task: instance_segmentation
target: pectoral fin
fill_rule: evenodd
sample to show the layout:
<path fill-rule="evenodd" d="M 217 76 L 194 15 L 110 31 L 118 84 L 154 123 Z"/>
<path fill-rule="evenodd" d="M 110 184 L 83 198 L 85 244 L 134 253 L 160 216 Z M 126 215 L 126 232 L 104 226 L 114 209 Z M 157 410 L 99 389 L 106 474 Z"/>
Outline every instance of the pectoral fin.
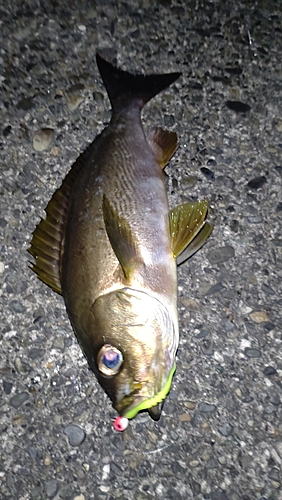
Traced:
<path fill-rule="evenodd" d="M 171 210 L 169 215 L 170 221 L 170 230 L 173 254 L 177 259 L 177 264 L 180 264 L 196 252 L 205 242 L 208 237 L 212 232 L 213 226 L 205 221 L 208 210 L 208 204 L 205 200 L 196 202 L 186 203 L 178 206 Z"/>
<path fill-rule="evenodd" d="M 202 227 L 197 235 L 178 257 L 176 258 L 177 265 L 181 265 L 182 263 L 188 259 L 195 253 L 203 246 L 213 230 L 213 225 L 205 221 Z"/>
<path fill-rule="evenodd" d="M 177 134 L 173 132 L 157 127 L 152 129 L 148 135 L 147 139 L 153 151 L 156 160 L 163 169 L 166 166 L 176 150 L 178 145 Z"/>
<path fill-rule="evenodd" d="M 106 231 L 113 250 L 116 256 L 119 261 L 125 276 L 127 280 L 130 280 L 134 272 L 142 263 L 142 259 L 138 250 L 136 238 L 131 229 L 127 221 L 122 217 L 120 217 L 110 203 L 106 195 L 104 193 L 103 200 L 103 213 Z"/>

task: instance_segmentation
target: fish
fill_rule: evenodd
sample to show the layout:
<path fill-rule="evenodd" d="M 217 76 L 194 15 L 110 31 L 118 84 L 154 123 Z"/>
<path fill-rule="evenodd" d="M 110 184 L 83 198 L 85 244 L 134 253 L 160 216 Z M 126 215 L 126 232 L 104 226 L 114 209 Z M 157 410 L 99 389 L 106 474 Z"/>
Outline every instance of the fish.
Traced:
<path fill-rule="evenodd" d="M 78 158 L 47 205 L 45 218 L 40 221 L 33 233 L 29 250 L 34 259 L 30 266 L 41 281 L 63 296 L 68 316 L 76 337 L 91 369 L 119 415 L 116 427 L 120 429 L 128 419 L 132 419 L 141 411 L 147 410 L 154 421 L 160 418 L 164 401 L 169 393 L 176 366 L 176 354 L 179 342 L 179 332 L 177 302 L 177 266 L 184 262 L 202 247 L 212 232 L 213 225 L 207 221 L 208 205 L 206 200 L 185 203 L 169 209 L 163 171 L 178 147 L 177 134 L 157 126 L 145 133 L 141 119 L 141 111 L 146 103 L 177 80 L 182 73 L 150 74 L 133 74 L 116 67 L 96 53 L 96 62 L 111 104 L 112 112 L 110 122 Z"/>

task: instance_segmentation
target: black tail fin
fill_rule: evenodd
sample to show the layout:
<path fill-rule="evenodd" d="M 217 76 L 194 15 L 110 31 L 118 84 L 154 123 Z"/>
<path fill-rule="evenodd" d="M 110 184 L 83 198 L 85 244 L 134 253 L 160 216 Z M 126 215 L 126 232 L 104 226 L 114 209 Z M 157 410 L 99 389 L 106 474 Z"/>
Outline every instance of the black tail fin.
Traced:
<path fill-rule="evenodd" d="M 120 107 L 133 100 L 138 101 L 140 109 L 152 98 L 175 81 L 177 79 L 181 76 L 181 73 L 143 75 L 138 74 L 134 75 L 117 68 L 105 60 L 97 53 L 96 56 L 97 64 L 103 81 L 111 102 L 113 110 L 115 110 Z"/>

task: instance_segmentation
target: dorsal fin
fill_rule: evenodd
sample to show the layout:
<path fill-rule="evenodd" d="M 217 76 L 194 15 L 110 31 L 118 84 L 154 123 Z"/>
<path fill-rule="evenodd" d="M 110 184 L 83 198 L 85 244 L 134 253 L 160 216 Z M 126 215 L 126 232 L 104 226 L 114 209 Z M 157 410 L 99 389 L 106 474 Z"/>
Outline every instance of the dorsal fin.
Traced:
<path fill-rule="evenodd" d="M 178 145 L 177 137 L 176 133 L 171 131 L 165 130 L 160 127 L 156 127 L 150 131 L 148 135 L 147 140 L 151 147 L 153 151 L 156 160 L 163 169 L 166 166 L 176 150 Z"/>
<path fill-rule="evenodd" d="M 124 105 L 135 100 L 138 101 L 140 109 L 152 98 L 171 84 L 180 77 L 181 73 L 157 74 L 146 75 L 136 74 L 135 75 L 117 68 L 105 60 L 97 52 L 96 57 L 98 68 L 106 89 L 114 112 L 115 111 Z"/>
<path fill-rule="evenodd" d="M 56 292 L 61 294 L 61 265 L 64 247 L 65 230 L 73 186 L 77 178 L 79 173 L 89 157 L 92 145 L 90 145 L 79 157 L 73 165 L 70 171 L 66 176 L 61 186 L 54 193 L 45 210 L 46 214 L 46 218 L 41 220 L 34 231 L 28 252 L 34 257 L 35 261 L 31 266 L 31 268 L 43 282 L 49 286 Z"/>
<path fill-rule="evenodd" d="M 201 247 L 212 232 L 213 226 L 205 221 L 208 210 L 208 205 L 207 201 L 203 200 L 201 201 L 187 203 L 177 206 L 171 210 L 169 214 L 170 224 L 170 229 L 172 249 L 173 254 L 177 259 L 177 265 L 181 264 Z"/>

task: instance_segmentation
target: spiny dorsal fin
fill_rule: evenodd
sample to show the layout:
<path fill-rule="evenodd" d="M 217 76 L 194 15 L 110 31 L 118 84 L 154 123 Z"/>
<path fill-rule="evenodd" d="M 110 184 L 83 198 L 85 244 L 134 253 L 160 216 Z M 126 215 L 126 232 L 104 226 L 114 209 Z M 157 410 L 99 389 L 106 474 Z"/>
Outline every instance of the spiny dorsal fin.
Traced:
<path fill-rule="evenodd" d="M 119 261 L 125 276 L 127 280 L 130 280 L 135 270 L 142 265 L 143 261 L 141 256 L 138 250 L 136 238 L 133 233 L 127 221 L 118 215 L 110 203 L 106 195 L 104 193 L 103 200 L 103 213 L 106 231 L 113 250 L 116 256 Z"/>
<path fill-rule="evenodd" d="M 92 144 L 80 156 L 73 165 L 70 171 L 66 176 L 60 188 L 56 190 L 51 199 L 45 208 L 46 218 L 41 220 L 34 231 L 28 252 L 34 257 L 35 261 L 31 268 L 43 282 L 49 286 L 56 292 L 62 294 L 61 290 L 60 271 L 64 247 L 65 229 L 69 208 L 73 186 L 81 169 L 89 157 Z"/>
<path fill-rule="evenodd" d="M 180 257 L 178 264 L 180 264 L 199 249 L 204 243 L 212 230 L 212 226 L 205 222 L 208 209 L 208 204 L 205 200 L 196 202 L 186 203 L 178 206 L 171 210 L 169 214 L 170 224 L 170 230 L 173 256 Z M 180 258 L 184 255 L 184 250 L 188 256 L 183 259 Z M 199 237 L 193 245 L 193 242 L 198 234 Z M 190 252 L 190 245 L 192 245 L 193 251 Z M 202 238 L 200 237 L 200 233 L 202 233 Z M 201 231 L 205 228 L 203 233 Z"/>
<path fill-rule="evenodd" d="M 151 147 L 153 151 L 156 160 L 163 169 L 167 165 L 169 161 L 175 152 L 178 146 L 177 134 L 174 132 L 162 129 L 161 127 L 156 127 L 152 129 L 148 135 L 147 140 Z"/>

